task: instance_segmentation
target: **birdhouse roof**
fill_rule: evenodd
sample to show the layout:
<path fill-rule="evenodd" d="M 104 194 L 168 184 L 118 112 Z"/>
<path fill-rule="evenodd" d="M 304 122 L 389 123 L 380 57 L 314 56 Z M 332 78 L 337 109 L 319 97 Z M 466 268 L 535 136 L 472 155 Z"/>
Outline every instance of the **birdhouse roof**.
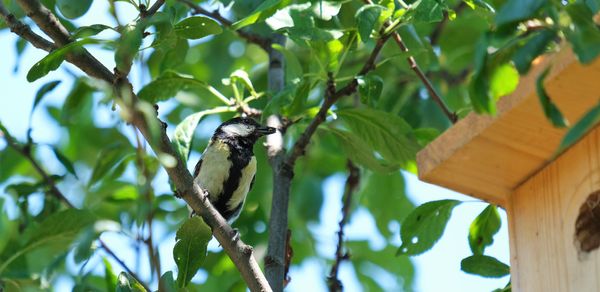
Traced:
<path fill-rule="evenodd" d="M 552 69 L 545 80 L 545 87 L 550 97 L 571 124 L 575 123 L 592 107 L 600 102 L 600 58 L 587 65 L 580 64 L 569 47 L 558 52 L 538 58 L 528 74 L 521 77 L 519 84 L 513 93 L 500 99 L 498 103 L 496 116 L 482 115 L 471 113 L 446 131 L 417 154 L 417 160 L 420 180 L 432 183 L 503 206 L 511 192 L 554 159 L 566 129 L 555 128 L 545 116 L 535 88 L 536 79 L 550 65 Z"/>

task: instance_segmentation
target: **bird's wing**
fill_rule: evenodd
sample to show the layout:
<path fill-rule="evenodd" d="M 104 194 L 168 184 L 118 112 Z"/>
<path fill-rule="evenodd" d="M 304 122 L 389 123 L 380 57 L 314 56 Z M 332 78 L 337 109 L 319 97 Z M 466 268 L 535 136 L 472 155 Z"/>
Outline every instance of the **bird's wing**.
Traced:
<path fill-rule="evenodd" d="M 194 176 L 194 179 L 199 175 L 203 159 L 201 158 L 196 165 L 195 168 L 193 178 Z"/>
<path fill-rule="evenodd" d="M 251 191 L 255 182 L 256 175 L 254 175 L 251 181 L 248 191 L 249 192 Z"/>

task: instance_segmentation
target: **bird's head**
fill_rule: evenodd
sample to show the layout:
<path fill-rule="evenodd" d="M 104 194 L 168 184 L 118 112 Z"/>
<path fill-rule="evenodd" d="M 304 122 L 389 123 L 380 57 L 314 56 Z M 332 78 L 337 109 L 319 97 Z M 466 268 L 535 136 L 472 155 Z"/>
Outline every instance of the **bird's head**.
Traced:
<path fill-rule="evenodd" d="M 276 132 L 276 129 L 272 127 L 262 126 L 254 120 L 250 118 L 236 117 L 221 124 L 216 130 L 214 134 L 215 139 L 216 138 L 236 140 L 252 146 L 261 136 L 272 134 Z"/>

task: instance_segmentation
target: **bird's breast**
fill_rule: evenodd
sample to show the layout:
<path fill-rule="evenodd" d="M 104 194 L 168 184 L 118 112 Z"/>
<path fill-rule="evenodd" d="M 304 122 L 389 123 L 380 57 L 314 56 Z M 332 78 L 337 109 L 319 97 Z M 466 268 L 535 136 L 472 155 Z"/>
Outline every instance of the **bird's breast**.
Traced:
<path fill-rule="evenodd" d="M 213 201 L 222 193 L 225 181 L 229 178 L 229 174 L 232 163 L 228 158 L 231 151 L 228 145 L 220 141 L 214 141 L 209 144 L 202 156 L 202 165 L 199 173 L 194 181 L 209 192 L 210 200 Z"/>

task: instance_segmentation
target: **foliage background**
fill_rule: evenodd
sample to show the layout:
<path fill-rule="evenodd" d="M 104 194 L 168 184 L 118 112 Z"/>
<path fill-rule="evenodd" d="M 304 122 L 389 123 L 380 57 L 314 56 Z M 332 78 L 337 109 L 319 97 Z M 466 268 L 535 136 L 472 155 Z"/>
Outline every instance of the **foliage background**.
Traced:
<path fill-rule="evenodd" d="M 137 141 L 135 131 L 121 120 L 117 111 L 113 111 L 112 95 L 84 77 L 69 64 L 30 85 L 36 89 L 55 79 L 62 83 L 39 104 L 32 115 L 33 155 L 54 177 L 59 187 L 74 204 L 91 212 L 94 223 L 81 221 L 77 234 L 66 234 L 64 241 L 33 248 L 0 273 L 4 285 L 12 287 L 51 287 L 60 276 L 71 278 L 78 289 L 107 289 L 122 267 L 99 260 L 106 255 L 96 238 L 103 238 L 122 254 L 140 254 L 139 261 L 128 264 L 139 268 L 144 280 L 156 287 L 157 277 L 149 272 L 147 247 L 158 247 L 163 264 L 171 256 L 169 248 L 162 248 L 165 242 L 174 242 L 174 233 L 188 215 L 186 205 L 172 196 L 166 176 L 153 156 Z M 329 120 L 313 139 L 306 156 L 299 160 L 290 203 L 290 222 L 294 251 L 293 263 L 297 268 L 313 261 L 327 272 L 333 255 L 319 249 L 325 235 L 314 231 L 310 226 L 339 220 L 339 210 L 322 209 L 333 192 L 327 186 L 343 179 L 347 156 L 363 166 L 359 191 L 355 194 L 351 210 L 354 221 L 373 216 L 375 227 L 361 224 L 347 228 L 370 229 L 383 238 L 383 246 L 366 245 L 365 237 L 348 237 L 347 247 L 353 257 L 345 265 L 362 289 L 413 288 L 414 266 L 407 256 L 394 256 L 399 246 L 399 224 L 416 205 L 406 197 L 404 180 L 399 172 L 381 174 L 380 170 L 403 168 L 414 172 L 413 152 L 451 124 L 406 62 L 407 55 L 390 42 L 383 48 L 376 71 L 363 77 L 359 95 L 342 100 L 334 109 L 341 118 Z M 513 90 L 529 62 L 538 54 L 555 47 L 553 39 L 565 35 L 574 44 L 582 62 L 597 56 L 598 32 L 590 16 L 599 9 L 596 1 L 523 1 L 533 8 L 526 13 L 512 1 L 423 1 L 398 30 L 414 57 L 452 111 L 463 117 L 470 111 L 493 112 L 495 100 Z M 362 66 L 378 36 L 376 27 L 393 1 L 381 1 L 381 7 L 368 9 L 376 12 L 365 32 L 357 20 L 364 3 L 357 1 L 328 2 L 314 1 L 297 4 L 280 4 L 292 18 L 280 15 L 249 27 L 253 33 L 266 33 L 273 27 L 293 21 L 294 27 L 282 29 L 289 34 L 286 77 L 288 87 L 282 93 L 260 98 L 251 105 L 268 113 L 282 113 L 292 118 L 303 117 L 286 133 L 287 145 L 296 139 L 310 120 L 322 98 L 328 71 L 334 71 L 337 83 L 347 82 Z M 152 37 L 143 39 L 139 62 L 135 62 L 130 76 L 136 91 L 172 70 L 208 83 L 228 97 L 236 93 L 222 81 L 238 69 L 245 69 L 258 92 L 266 91 L 266 55 L 257 45 L 248 45 L 229 29 L 213 37 L 189 41 L 163 33 L 158 23 L 157 44 Z M 46 195 L 49 191 L 28 162 L 5 144 L 0 144 L 0 178 L 4 191 L 2 195 L 5 213 L 1 216 L 0 259 L 6 260 L 17 249 L 27 247 L 51 215 L 63 209 L 55 199 Z M 264 254 L 271 193 L 271 177 L 263 146 L 255 149 L 261 166 L 255 187 L 236 226 L 246 242 L 255 246 L 258 255 Z M 379 136 L 368 143 L 379 152 L 359 147 L 356 137 L 365 141 L 368 137 L 357 122 L 341 111 L 352 107 L 405 120 L 410 127 L 408 140 L 381 141 Z M 192 88 L 174 98 L 161 87 L 153 89 L 166 100 L 159 102 L 160 117 L 169 124 L 168 133 L 172 137 L 174 127 L 190 114 L 221 105 L 204 87 Z M 235 290 L 244 286 L 234 267 L 213 240 L 201 274 L 189 289 L 228 287 Z M 127 42 L 118 43 L 118 33 L 107 30 L 96 36 L 106 41 L 88 46 L 110 69 L 124 60 L 117 57 L 115 65 L 112 50 L 126 47 Z M 218 121 L 233 116 L 229 113 L 202 119 L 195 136 L 190 161 L 193 166 Z M 44 55 L 16 41 L 18 57 L 13 65 L 3 61 L 2 70 L 14 69 L 21 76 Z M 20 123 L 29 124 L 28 109 L 16 111 L 20 92 L 6 92 L 2 98 L 2 122 L 8 113 L 21 115 Z M 261 1 L 243 1 L 222 12 L 233 19 L 240 19 L 258 8 Z M 123 24 L 133 20 L 138 13 L 126 1 L 116 1 L 116 12 Z M 99 5 L 72 24 L 79 26 L 98 22 L 113 26 L 114 20 L 86 18 L 108 9 Z M 174 22 L 186 16 L 186 7 L 175 1 L 167 1 L 167 12 Z M 27 142 L 26 126 L 12 126 L 6 121 L 7 130 L 23 143 Z M 332 134 L 330 128 L 358 135 L 350 142 Z M 549 112 L 550 121 L 560 125 L 560 112 Z M 15 38 L 6 36 L 12 42 L 2 42 L 2 51 L 10 50 Z M 162 274 L 176 270 L 174 266 L 160 265 Z M 524 24 L 531 19 L 537 20 L 534 31 Z M 392 127 L 374 130 L 396 131 L 401 123 L 394 123 Z M 147 221 L 150 213 L 154 222 L 151 233 Z M 468 223 L 462 225 L 463 239 L 467 236 Z M 343 145 L 355 147 L 344 153 L 339 152 Z M 541 98 L 542 104 L 551 105 L 551 98 Z M 15 8 L 13 1 L 4 1 L 7 7 Z M 149 245 L 144 243 L 151 235 L 155 241 Z M 42 1 L 53 9 L 55 1 Z M 402 148 L 407 155 L 395 155 Z"/>

